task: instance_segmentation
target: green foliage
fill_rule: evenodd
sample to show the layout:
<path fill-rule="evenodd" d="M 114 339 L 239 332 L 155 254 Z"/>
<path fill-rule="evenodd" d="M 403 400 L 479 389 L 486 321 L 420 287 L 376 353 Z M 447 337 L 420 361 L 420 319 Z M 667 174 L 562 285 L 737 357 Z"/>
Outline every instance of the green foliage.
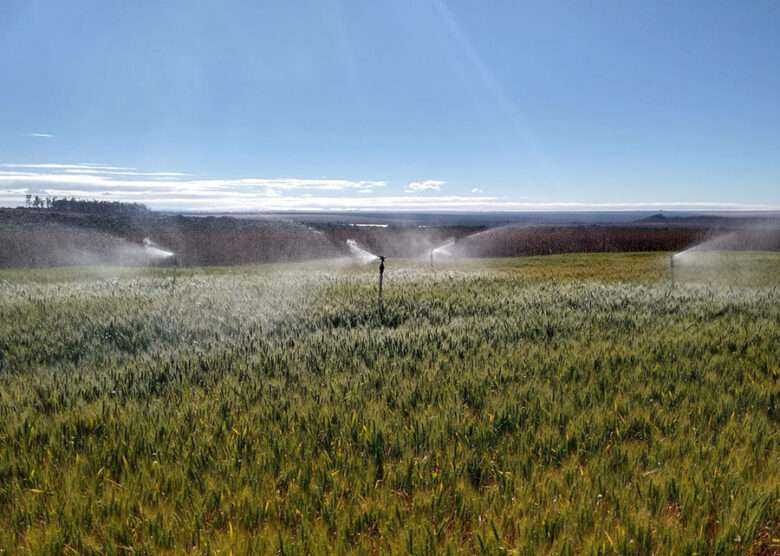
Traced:
<path fill-rule="evenodd" d="M 462 263 L 432 271 L 423 263 L 388 261 L 383 314 L 376 310 L 376 268 L 319 270 L 314 264 L 181 271 L 174 285 L 170 268 L 112 277 L 110 269 L 0 273 L 0 546 L 10 553 L 60 554 L 283 553 L 741 554 L 776 549 L 780 521 L 780 293 L 776 288 L 780 259 L 762 259 L 765 285 L 686 283 L 672 290 L 668 283 L 668 257 L 653 254 L 611 255 L 604 254 Z"/>

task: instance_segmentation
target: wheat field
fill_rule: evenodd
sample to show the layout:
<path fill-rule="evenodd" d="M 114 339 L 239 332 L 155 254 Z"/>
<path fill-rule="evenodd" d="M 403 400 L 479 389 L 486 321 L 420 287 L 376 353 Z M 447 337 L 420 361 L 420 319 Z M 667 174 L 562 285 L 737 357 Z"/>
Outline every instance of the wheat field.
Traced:
<path fill-rule="evenodd" d="M 778 554 L 780 539 L 780 256 L 756 253 L 729 257 L 728 264 L 681 267 L 672 288 L 666 254 L 576 255 L 455 262 L 432 269 L 422 262 L 388 260 L 382 309 L 377 308 L 375 268 L 324 263 L 148 270 L 97 268 L 0 272 L 0 553 L 15 554 L 403 554 Z"/>

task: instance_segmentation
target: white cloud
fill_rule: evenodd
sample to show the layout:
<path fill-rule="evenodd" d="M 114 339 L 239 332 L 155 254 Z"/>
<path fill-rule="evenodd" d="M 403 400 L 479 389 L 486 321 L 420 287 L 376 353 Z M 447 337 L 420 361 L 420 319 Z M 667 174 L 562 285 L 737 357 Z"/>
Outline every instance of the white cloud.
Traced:
<path fill-rule="evenodd" d="M 167 179 L 187 176 L 187 174 L 178 172 L 149 172 L 127 171 L 119 171 L 90 168 L 66 168 L 63 172 L 74 174 L 83 174 L 115 176 L 140 177 L 150 177 L 160 179 Z"/>
<path fill-rule="evenodd" d="M 7 186 L 6 195 L 12 190 L 20 193 L 16 199 L 0 198 L 0 205 L 18 205 L 25 192 L 51 196 L 84 198 L 105 197 L 117 200 L 131 200 L 145 203 L 154 208 L 188 208 L 212 207 L 261 210 L 268 205 L 267 200 L 282 197 L 283 192 L 300 192 L 297 198 L 301 199 L 303 192 L 335 193 L 355 191 L 362 195 L 370 194 L 386 185 L 385 181 L 320 178 L 264 178 L 260 177 L 199 179 L 182 172 L 139 171 L 135 168 L 91 163 L 70 164 L 52 163 L 0 163 L 0 187 Z"/>
<path fill-rule="evenodd" d="M 437 193 L 445 182 L 430 180 L 410 183 L 408 194 L 390 195 L 374 195 L 387 185 L 385 181 L 317 178 L 266 178 L 196 179 L 182 172 L 148 172 L 126 167 L 87 163 L 83 164 L 0 164 L 0 206 L 17 206 L 23 204 L 25 193 L 60 197 L 95 198 L 143 203 L 154 209 L 216 211 L 320 210 L 325 211 L 351 210 L 414 211 L 603 211 L 675 209 L 682 210 L 775 210 L 779 208 L 767 205 L 712 202 L 640 202 L 630 203 L 542 202 L 519 201 L 484 195 L 479 188 L 472 189 L 472 195 L 445 195 Z"/>
<path fill-rule="evenodd" d="M 484 193 L 484 191 L 480 188 L 472 188 L 471 191 L 472 193 L 479 194 Z"/>
<path fill-rule="evenodd" d="M 71 164 L 49 163 L 30 164 L 22 163 L 24 164 L 5 163 L 0 165 L 0 167 L 37 170 L 41 169 L 58 170 L 77 170 L 81 169 L 86 170 L 100 169 L 105 170 L 135 170 L 135 168 L 121 167 L 91 163 Z"/>
<path fill-rule="evenodd" d="M 25 134 L 29 137 L 38 138 L 52 138 L 55 136 L 52 134 L 47 133 L 31 132 L 33 133 L 29 133 Z"/>
<path fill-rule="evenodd" d="M 406 192 L 432 191 L 440 191 L 441 187 L 446 182 L 435 180 L 424 180 L 422 181 L 415 181 L 411 182 L 407 185 Z"/>
<path fill-rule="evenodd" d="M 181 179 L 185 174 L 175 172 L 95 173 L 87 171 L 74 171 L 70 168 L 61 168 L 62 172 L 52 171 L 42 172 L 20 171 L 0 171 L 0 183 L 33 184 L 40 187 L 44 184 L 80 186 L 86 190 L 98 188 L 143 189 L 152 192 L 170 190 L 227 191 L 233 190 L 254 191 L 263 189 L 286 190 L 308 190 L 340 191 L 352 189 L 369 191 L 386 186 L 385 182 L 368 180 L 356 181 L 337 179 L 273 178 L 207 179 Z M 6 167 L 19 167 L 30 168 L 30 166 L 10 165 L 2 165 Z M 153 179 L 135 179 L 140 177 Z M 51 166 L 42 169 L 48 170 Z"/>

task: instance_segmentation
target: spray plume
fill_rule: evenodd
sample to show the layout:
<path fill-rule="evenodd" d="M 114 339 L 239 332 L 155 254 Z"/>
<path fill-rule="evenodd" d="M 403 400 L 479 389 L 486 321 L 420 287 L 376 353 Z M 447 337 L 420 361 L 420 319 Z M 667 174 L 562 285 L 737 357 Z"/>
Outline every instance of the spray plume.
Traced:
<path fill-rule="evenodd" d="M 144 238 L 143 243 L 144 251 L 146 255 L 153 259 L 166 259 L 174 256 L 173 252 L 163 249 L 154 242 L 148 238 Z"/>
<path fill-rule="evenodd" d="M 355 240 L 347 239 L 346 243 L 350 251 L 350 255 L 358 262 L 361 264 L 367 264 L 379 260 L 378 256 L 360 247 Z"/>
<path fill-rule="evenodd" d="M 715 237 L 675 254 L 675 258 L 679 261 L 692 257 L 698 253 L 724 251 L 780 251 L 780 223 L 777 224 L 766 224 L 734 231 Z"/>
<path fill-rule="evenodd" d="M 761 253 L 767 256 L 774 252 L 780 251 L 780 223 L 765 223 L 760 225 L 732 231 L 712 238 L 673 255 L 670 262 L 673 282 L 675 271 L 683 270 L 689 276 L 692 271 L 696 281 L 714 282 L 731 281 L 735 280 L 740 283 L 754 282 L 754 274 L 759 274 L 764 261 Z"/>
<path fill-rule="evenodd" d="M 436 257 L 441 256 L 446 256 L 450 257 L 454 255 L 453 250 L 455 243 L 455 238 L 450 238 L 443 244 L 437 247 L 432 250 L 432 255 Z"/>

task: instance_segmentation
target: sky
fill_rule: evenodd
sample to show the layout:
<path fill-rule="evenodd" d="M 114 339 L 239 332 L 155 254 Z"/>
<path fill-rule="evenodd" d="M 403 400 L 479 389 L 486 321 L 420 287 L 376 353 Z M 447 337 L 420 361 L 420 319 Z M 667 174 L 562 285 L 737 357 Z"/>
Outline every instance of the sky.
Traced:
<path fill-rule="evenodd" d="M 2 0 L 0 4 L 0 206 L 20 206 L 26 193 L 94 199 L 144 202 L 154 209 L 212 211 L 287 210 L 465 210 L 779 209 L 780 193 L 780 1 L 493 1 L 417 0 L 384 2 L 335 0 L 244 1 Z"/>

